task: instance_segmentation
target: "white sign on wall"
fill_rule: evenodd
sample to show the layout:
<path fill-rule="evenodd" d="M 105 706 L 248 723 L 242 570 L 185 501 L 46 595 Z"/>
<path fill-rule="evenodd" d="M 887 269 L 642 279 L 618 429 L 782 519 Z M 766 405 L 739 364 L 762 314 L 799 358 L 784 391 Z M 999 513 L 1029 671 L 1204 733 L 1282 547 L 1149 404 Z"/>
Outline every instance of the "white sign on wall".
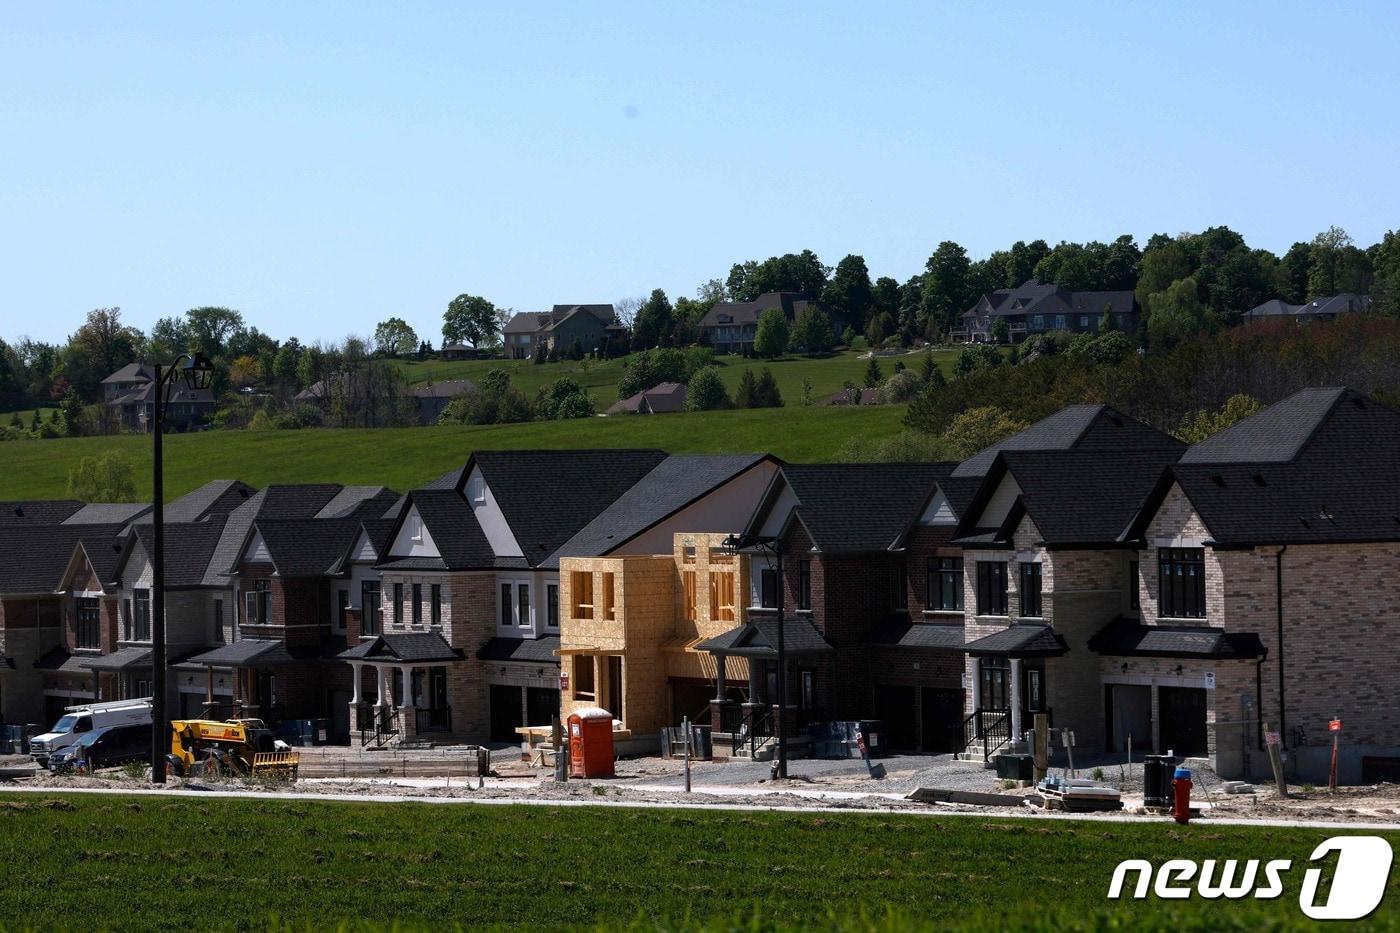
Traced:
<path fill-rule="evenodd" d="M 1216 677 L 1214 672 L 1205 672 L 1204 677 L 1204 685 L 1205 689 L 1211 690 L 1215 689 L 1216 683 Z"/>

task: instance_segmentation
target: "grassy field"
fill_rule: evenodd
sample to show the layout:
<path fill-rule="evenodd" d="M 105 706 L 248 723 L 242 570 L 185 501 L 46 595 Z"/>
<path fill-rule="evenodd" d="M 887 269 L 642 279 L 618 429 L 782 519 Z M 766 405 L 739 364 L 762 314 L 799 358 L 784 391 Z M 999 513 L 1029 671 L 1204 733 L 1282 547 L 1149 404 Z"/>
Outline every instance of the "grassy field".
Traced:
<path fill-rule="evenodd" d="M 673 452 L 734 452 L 767 451 L 794 462 L 826 462 L 849 437 L 889 437 L 899 432 L 904 406 L 798 407 L 654 416 L 628 416 L 496 426 L 442 426 L 396 429 L 320 429 L 300 431 L 219 431 L 167 436 L 165 458 L 167 498 L 176 497 L 214 478 L 238 478 L 257 486 L 273 483 L 324 482 L 387 485 L 406 492 L 462 464 L 473 449 L 653 447 Z M 115 449 L 129 456 L 135 464 L 139 494 L 150 495 L 150 440 L 143 436 L 117 436 L 0 443 L 0 500 L 63 497 L 69 471 L 79 458 Z"/>
<path fill-rule="evenodd" d="M 502 368 L 511 374 L 514 383 L 529 395 L 564 375 L 571 376 L 591 392 L 601 410 L 617 400 L 617 386 L 625 360 L 545 363 L 536 365 L 526 360 L 503 360 L 398 362 L 412 384 L 453 379 L 479 380 L 489 369 Z M 717 358 L 724 381 L 732 393 L 737 387 L 745 369 L 754 368 L 756 377 L 765 364 L 772 370 L 785 401 L 791 406 L 800 403 L 803 377 L 812 380 L 814 396 L 819 399 L 840 391 L 847 380 L 862 386 L 868 361 L 859 359 L 857 351 L 847 351 L 824 358 L 812 359 L 801 357 L 784 358 L 769 362 L 725 355 Z M 882 358 L 880 364 L 886 377 L 892 372 L 895 359 L 901 359 L 905 365 L 918 371 L 922 364 L 922 354 L 916 353 L 902 357 Z M 956 356 L 955 351 L 937 351 L 935 361 L 949 376 Z"/>
<path fill-rule="evenodd" d="M 7 874 L 0 896 L 2 922 L 40 929 L 327 929 L 345 921 L 413 929 L 510 923 L 532 929 L 618 927 L 801 928 L 837 926 L 851 929 L 1033 926 L 1037 928 L 1271 929 L 1303 924 L 1297 897 L 1307 856 L 1328 831 L 1258 828 L 988 820 L 974 818 L 483 806 L 0 794 L 0 850 Z M 1107 902 L 1105 896 L 1115 865 L 1124 858 L 1290 858 L 1294 865 L 1278 900 Z M 1394 908 L 1383 902 L 1376 920 L 1393 927 Z"/>

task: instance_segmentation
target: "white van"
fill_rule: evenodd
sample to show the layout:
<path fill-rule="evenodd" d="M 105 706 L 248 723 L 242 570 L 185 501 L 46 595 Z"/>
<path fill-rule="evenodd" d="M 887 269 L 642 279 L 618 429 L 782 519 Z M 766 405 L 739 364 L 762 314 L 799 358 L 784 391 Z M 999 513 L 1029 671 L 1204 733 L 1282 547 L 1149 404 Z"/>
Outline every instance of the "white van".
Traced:
<path fill-rule="evenodd" d="M 152 699 L 148 697 L 66 707 L 63 715 L 49 731 L 30 740 L 31 755 L 42 768 L 46 766 L 50 755 L 75 743 L 85 734 L 95 729 L 114 726 L 147 725 L 152 724 Z"/>

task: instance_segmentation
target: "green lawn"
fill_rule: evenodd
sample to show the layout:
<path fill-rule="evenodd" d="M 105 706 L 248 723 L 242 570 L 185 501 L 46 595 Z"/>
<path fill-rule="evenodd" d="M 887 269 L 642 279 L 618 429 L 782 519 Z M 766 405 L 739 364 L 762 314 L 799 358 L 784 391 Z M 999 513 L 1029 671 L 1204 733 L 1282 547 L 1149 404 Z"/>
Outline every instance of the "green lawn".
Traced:
<path fill-rule="evenodd" d="M 217 431 L 167 436 L 165 454 L 167 498 L 174 498 L 214 478 L 238 478 L 259 487 L 271 483 L 331 482 L 386 485 L 406 492 L 462 464 L 473 449 L 653 447 L 673 452 L 771 452 L 794 463 L 828 461 L 850 437 L 881 438 L 899 433 L 905 406 L 794 407 L 656 416 L 624 416 L 497 426 L 441 426 L 395 429 L 318 429 L 299 431 Z M 150 442 L 148 437 L 126 436 L 0 442 L 0 501 L 65 496 L 68 471 L 79 458 L 115 449 L 131 457 L 136 467 L 139 494 L 150 495 Z"/>
<path fill-rule="evenodd" d="M 344 921 L 409 929 L 512 924 L 528 929 L 619 927 L 930 929 L 954 926 L 1064 928 L 1253 929 L 1302 926 L 1298 895 L 1308 855 L 1326 831 L 1153 823 L 1127 824 L 881 815 L 526 807 L 12 794 L 0 796 L 0 851 L 7 877 L 0 890 L 2 923 L 40 929 L 270 929 L 328 929 Z M 1275 900 L 1105 901 L 1114 866 L 1125 858 L 1291 858 L 1283 896 Z M 1395 906 L 1384 902 L 1373 922 L 1394 927 Z"/>
<path fill-rule="evenodd" d="M 601 410 L 617 400 L 617 386 L 625 360 L 562 362 L 536 365 L 527 360 L 501 360 L 398 362 L 412 384 L 453 379 L 479 379 L 492 368 L 505 368 L 515 384 L 529 395 L 563 375 L 569 375 L 590 391 Z M 823 358 L 790 357 L 768 362 L 732 356 L 717 357 L 725 383 L 733 393 L 746 368 L 753 368 L 756 376 L 765 364 L 772 370 L 785 400 L 792 406 L 800 402 L 804 376 L 812 381 L 814 396 L 819 399 L 839 392 L 847 380 L 862 386 L 869 361 L 858 359 L 858 351 L 847 351 Z M 917 353 L 901 357 L 881 358 L 880 363 L 885 377 L 891 373 L 896 358 L 917 371 L 922 366 L 922 355 Z M 957 352 L 945 350 L 935 352 L 935 361 L 949 376 Z"/>

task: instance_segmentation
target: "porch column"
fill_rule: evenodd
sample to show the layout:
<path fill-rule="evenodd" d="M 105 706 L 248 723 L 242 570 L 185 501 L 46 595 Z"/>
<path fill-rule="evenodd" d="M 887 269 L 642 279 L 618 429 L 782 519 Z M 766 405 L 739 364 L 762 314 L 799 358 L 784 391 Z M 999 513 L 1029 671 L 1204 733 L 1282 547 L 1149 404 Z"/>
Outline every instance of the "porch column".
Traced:
<path fill-rule="evenodd" d="M 357 706 L 361 703 L 361 677 L 363 664 L 359 662 L 351 662 L 352 672 L 352 705 Z"/>
<path fill-rule="evenodd" d="M 970 656 L 969 660 L 971 668 L 971 698 L 972 712 L 977 712 L 981 707 L 980 682 L 980 662 L 978 658 Z"/>
<path fill-rule="evenodd" d="M 374 665 L 377 687 L 377 695 L 376 707 L 384 708 L 389 706 L 391 693 L 388 676 L 388 668 L 382 665 Z"/>
<path fill-rule="evenodd" d="M 1022 735 L 1021 720 L 1021 708 L 1022 704 L 1021 691 L 1021 684 L 1022 662 L 1020 658 L 1010 658 L 1010 702 L 1011 736 L 1013 741 L 1019 741 Z"/>
<path fill-rule="evenodd" d="M 408 665 L 404 665 L 399 668 L 401 681 L 401 706 L 405 708 L 411 708 L 414 706 L 412 693 L 411 672 L 412 668 Z"/>
<path fill-rule="evenodd" d="M 762 705 L 766 700 L 766 685 L 763 674 L 765 665 L 763 661 L 757 658 L 749 658 L 749 705 Z"/>
<path fill-rule="evenodd" d="M 716 665 L 716 693 L 714 699 L 719 702 L 723 702 L 725 698 L 726 676 L 726 664 L 727 656 L 722 653 L 715 653 Z"/>

